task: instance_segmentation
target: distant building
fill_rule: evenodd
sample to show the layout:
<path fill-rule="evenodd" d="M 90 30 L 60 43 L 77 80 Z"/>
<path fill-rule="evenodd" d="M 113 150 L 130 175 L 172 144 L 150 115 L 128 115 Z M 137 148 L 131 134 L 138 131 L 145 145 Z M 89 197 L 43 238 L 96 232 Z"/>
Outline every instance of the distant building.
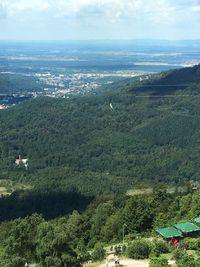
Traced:
<path fill-rule="evenodd" d="M 15 164 L 19 166 L 20 165 L 24 165 L 27 170 L 28 166 L 28 159 L 22 159 L 20 154 L 18 159 L 16 159 Z"/>
<path fill-rule="evenodd" d="M 195 237 L 199 236 L 200 231 L 200 227 L 192 223 L 188 222 L 184 223 L 180 223 L 173 226 L 178 230 L 181 231 L 184 237 Z"/>
<path fill-rule="evenodd" d="M 110 108 L 113 109 L 114 109 L 112 103 L 110 103 Z"/>
<path fill-rule="evenodd" d="M 162 236 L 165 240 L 169 241 L 171 245 L 176 246 L 177 246 L 182 238 L 189 237 L 199 237 L 200 231 L 200 227 L 195 224 L 188 222 L 184 223 L 180 223 L 173 226 L 172 227 L 160 228 L 155 229 L 158 234 Z M 198 223 L 200 222 L 200 218 L 198 218 L 194 219 L 195 222 Z"/>

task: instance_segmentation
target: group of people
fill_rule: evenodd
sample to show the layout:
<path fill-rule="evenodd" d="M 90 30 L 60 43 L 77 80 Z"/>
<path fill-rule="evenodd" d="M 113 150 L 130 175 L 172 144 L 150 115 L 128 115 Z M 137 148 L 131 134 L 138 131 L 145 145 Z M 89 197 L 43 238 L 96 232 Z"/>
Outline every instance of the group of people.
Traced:
<path fill-rule="evenodd" d="M 115 259 L 115 267 L 120 267 L 120 262 L 119 258 L 117 259 Z"/>
<path fill-rule="evenodd" d="M 115 267 L 120 267 L 120 259 L 119 258 L 115 258 Z M 106 267 L 109 267 L 109 262 L 106 258 L 106 262 L 104 263 L 106 263 Z"/>

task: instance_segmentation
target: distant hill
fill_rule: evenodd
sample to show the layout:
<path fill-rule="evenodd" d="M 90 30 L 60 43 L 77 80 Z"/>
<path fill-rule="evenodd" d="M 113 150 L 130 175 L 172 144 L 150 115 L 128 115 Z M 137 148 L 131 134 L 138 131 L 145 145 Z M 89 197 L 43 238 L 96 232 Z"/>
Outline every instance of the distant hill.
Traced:
<path fill-rule="evenodd" d="M 189 91 L 191 86 L 191 90 L 193 94 L 194 92 L 194 85 L 197 86 L 200 82 L 200 65 L 195 65 L 197 66 L 184 68 L 182 69 L 174 70 L 162 73 L 154 76 L 151 76 L 154 78 L 151 80 L 145 81 L 143 85 L 141 85 L 142 92 L 143 91 L 147 91 L 151 90 L 156 93 L 160 93 L 165 94 L 171 92 L 171 93 L 178 90 L 182 89 L 189 89 Z"/>
<path fill-rule="evenodd" d="M 174 93 L 180 90 L 182 94 L 184 89 L 185 92 L 194 94 L 199 93 L 200 73 L 200 64 L 192 67 L 188 67 L 175 70 L 172 70 L 155 74 L 146 74 L 142 76 L 138 77 L 131 78 L 114 83 L 108 86 L 105 86 L 101 88 L 100 92 L 109 92 L 113 91 L 115 95 L 115 93 L 122 90 L 128 92 L 132 91 L 135 93 L 146 93 L 150 95 L 153 94 L 161 94 L 161 95 L 170 93 Z"/>
<path fill-rule="evenodd" d="M 177 84 L 182 83 L 180 84 L 200 83 L 200 64 L 193 67 L 189 67 L 172 71 L 165 73 L 167 74 L 163 77 L 162 78 L 161 82 L 164 84 L 171 83 Z"/>
<path fill-rule="evenodd" d="M 11 94 L 15 93 L 19 94 L 20 93 L 33 92 L 40 91 L 43 89 L 44 85 L 35 77 L 27 76 L 19 74 L 1 73 L 0 74 L 0 94 Z"/>
<path fill-rule="evenodd" d="M 127 80 L 111 86 L 109 91 L 97 96 L 74 97 L 69 99 L 61 99 L 39 98 L 25 103 L 8 110 L 0 112 L 0 130 L 1 134 L 0 151 L 1 178 L 24 179 L 39 188 L 61 188 L 69 189 L 76 188 L 84 194 L 98 194 L 116 192 L 124 192 L 128 189 L 133 188 L 139 183 L 152 183 L 156 182 L 177 183 L 190 180 L 198 180 L 200 176 L 200 95 L 200 65 L 188 68 L 172 71 L 149 77 L 145 80 Z M 17 167 L 14 163 L 19 154 L 29 159 L 29 171 Z M 179 86 L 166 87 L 161 85 L 169 85 L 174 84 Z"/>

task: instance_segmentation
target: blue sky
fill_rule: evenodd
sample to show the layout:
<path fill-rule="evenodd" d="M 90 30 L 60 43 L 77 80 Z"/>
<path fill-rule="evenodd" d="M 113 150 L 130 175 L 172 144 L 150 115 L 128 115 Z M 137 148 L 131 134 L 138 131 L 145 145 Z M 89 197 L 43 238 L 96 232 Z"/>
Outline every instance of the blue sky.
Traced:
<path fill-rule="evenodd" d="M 19 40 L 72 40 L 125 39 L 200 39 L 200 0 L 0 0 L 0 40 L 6 40 L 10 39 Z"/>

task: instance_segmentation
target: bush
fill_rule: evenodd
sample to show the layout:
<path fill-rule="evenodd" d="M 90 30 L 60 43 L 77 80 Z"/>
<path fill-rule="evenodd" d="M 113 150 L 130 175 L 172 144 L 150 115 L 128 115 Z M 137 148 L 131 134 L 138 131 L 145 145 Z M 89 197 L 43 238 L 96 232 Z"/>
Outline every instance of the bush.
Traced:
<path fill-rule="evenodd" d="M 195 261 L 194 257 L 186 255 L 185 255 L 180 259 L 179 259 L 176 261 L 177 267 L 196 267 L 198 266 L 196 262 Z"/>
<path fill-rule="evenodd" d="M 91 256 L 89 252 L 87 251 L 81 251 L 78 256 L 78 259 L 82 262 L 86 262 L 90 260 L 91 260 Z"/>
<path fill-rule="evenodd" d="M 177 261 L 183 258 L 186 254 L 183 250 L 176 248 L 173 252 L 173 258 L 176 262 Z"/>
<path fill-rule="evenodd" d="M 103 260 L 105 258 L 106 252 L 104 249 L 103 245 L 99 243 L 97 243 L 91 256 L 93 261 Z"/>
<path fill-rule="evenodd" d="M 200 248 L 200 239 L 194 238 L 188 238 L 184 240 L 184 245 L 186 249 L 195 250 L 199 250 Z"/>
<path fill-rule="evenodd" d="M 9 267 L 15 267 L 24 266 L 24 265 L 26 262 L 26 260 L 18 256 L 14 257 L 11 261 L 12 262 L 7 265 Z"/>
<path fill-rule="evenodd" d="M 161 255 L 159 254 L 167 253 L 169 252 L 169 248 L 167 244 L 165 242 L 161 241 L 157 241 L 155 240 L 151 245 L 151 254 L 156 257 L 158 257 Z"/>
<path fill-rule="evenodd" d="M 132 242 L 132 244 L 128 247 L 127 251 L 127 255 L 129 258 L 138 259 L 144 259 L 149 257 L 150 252 L 150 248 L 149 243 L 143 240 L 140 240 Z"/>
<path fill-rule="evenodd" d="M 133 233 L 128 233 L 130 234 L 126 235 L 126 240 L 128 241 L 132 241 L 137 239 L 138 238 L 137 234 Z"/>
<path fill-rule="evenodd" d="M 56 257 L 51 256 L 47 256 L 45 259 L 45 262 L 47 266 L 54 266 L 61 267 L 62 265 L 62 263 L 60 259 Z"/>
<path fill-rule="evenodd" d="M 118 256 L 120 256 L 122 253 L 122 247 L 120 246 L 116 246 L 114 247 L 115 253 L 114 254 Z"/>
<path fill-rule="evenodd" d="M 123 255 L 126 254 L 127 248 L 126 244 L 125 246 L 124 244 L 122 247 L 122 253 Z"/>
<path fill-rule="evenodd" d="M 163 258 L 159 257 L 161 258 L 152 258 L 150 261 L 149 267 L 167 267 L 169 266 L 168 261 L 167 259 Z"/>
<path fill-rule="evenodd" d="M 199 257 L 197 258 L 195 263 L 196 263 L 195 267 L 200 267 L 200 258 Z"/>

